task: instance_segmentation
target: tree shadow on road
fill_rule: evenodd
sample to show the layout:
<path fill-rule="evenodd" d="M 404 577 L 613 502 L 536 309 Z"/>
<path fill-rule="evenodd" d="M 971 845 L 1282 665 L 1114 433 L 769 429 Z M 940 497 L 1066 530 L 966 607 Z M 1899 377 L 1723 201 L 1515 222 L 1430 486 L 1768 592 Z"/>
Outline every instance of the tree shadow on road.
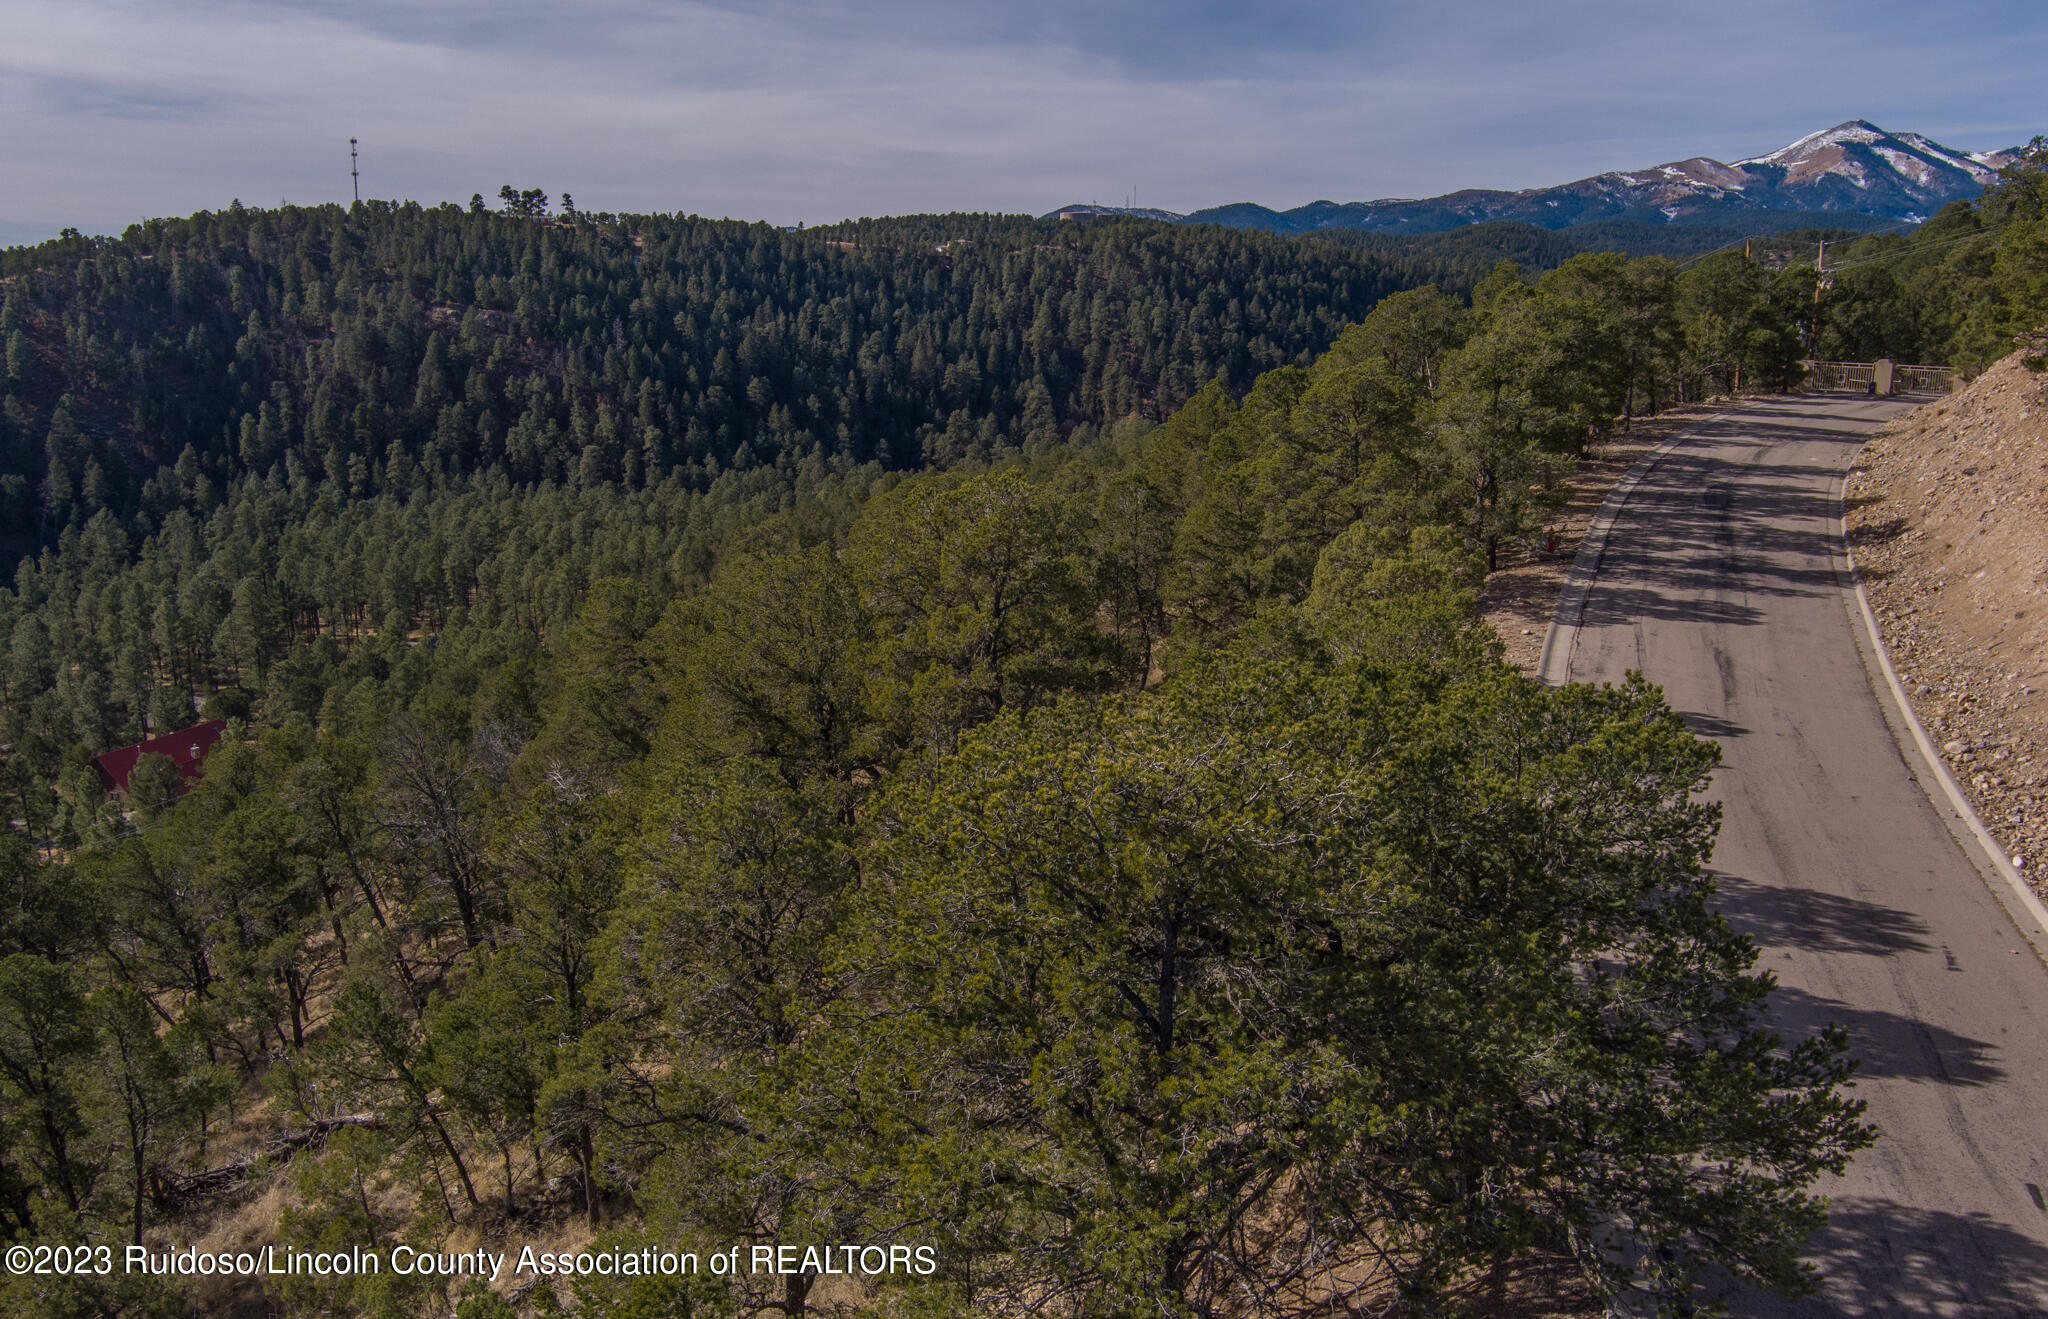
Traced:
<path fill-rule="evenodd" d="M 1764 451 L 1781 444 L 1832 444 L 1850 451 L 1867 437 L 1761 421 L 1753 409 L 1737 421 L 1708 432 L 1705 443 L 1669 454 L 1632 494 L 1612 530 L 1598 585 L 1585 602 L 1582 624 L 1591 627 L 1655 620 L 1748 625 L 1764 622 L 1764 612 L 1744 601 L 1755 597 L 1816 596 L 1839 590 L 1832 490 L 1845 462 L 1774 463 Z"/>
<path fill-rule="evenodd" d="M 1732 924 L 1765 947 L 1787 946 L 1816 951 L 1886 955 L 1934 951 L 1923 937 L 1929 932 L 1925 923 L 1916 915 L 1869 901 L 1810 890 L 1763 884 L 1727 874 L 1717 874 L 1718 908 Z"/>
<path fill-rule="evenodd" d="M 1915 915 L 1861 899 L 1809 890 L 1762 884 L 1718 873 L 1716 909 L 1737 929 L 1755 940 L 1764 953 L 1759 966 L 1769 970 L 1771 949 L 1795 948 L 1816 952 L 1887 957 L 1930 956 L 1939 950 L 1928 941 L 1929 928 Z M 2005 1077 L 1990 1043 L 1896 1013 L 1862 1008 L 1794 988 L 1780 987 L 1772 996 L 1773 1021 L 1789 1039 L 1804 1039 L 1833 1022 L 1844 1026 L 1863 1077 L 1916 1079 L 1957 1086 L 1982 1086 Z"/>
<path fill-rule="evenodd" d="M 1834 1200 L 1829 1226 L 1811 1240 L 1805 1256 L 1820 1272 L 1819 1293 L 1796 1303 L 1722 1283 L 1708 1292 L 1729 1304 L 1730 1313 L 1761 1319 L 1820 1319 L 1824 1316 L 1981 1316 L 1987 1319 L 2048 1314 L 2048 1246 L 1984 1214 L 1965 1215 L 1916 1208 L 1876 1197 L 1846 1196 Z"/>
<path fill-rule="evenodd" d="M 1732 738 L 1747 735 L 1750 729 L 1724 717 L 1695 711 L 1676 711 L 1689 729 L 1697 736 L 1711 738 Z"/>
<path fill-rule="evenodd" d="M 1990 1086 L 2006 1077 L 2006 1071 L 1994 1061 L 1998 1052 L 1996 1045 L 1903 1015 L 1879 1010 L 1865 1009 L 1793 988 L 1781 987 L 1771 994 L 1772 1023 L 1790 1040 L 1806 1039 L 1832 1022 L 1847 1030 L 1850 1055 L 1859 1061 L 1859 1077 L 1913 1080 L 1963 1087 Z"/>
<path fill-rule="evenodd" d="M 1735 509 L 1758 516 L 1737 517 L 1732 510 L 1703 507 L 1694 495 L 1684 506 L 1651 505 L 1617 527 L 1587 607 L 1588 623 L 1619 624 L 1661 618 L 1692 622 L 1760 623 L 1764 616 L 1756 607 L 1730 598 L 1812 596 L 1839 589 L 1833 541 L 1823 527 L 1786 528 L 1755 508 L 1767 497 L 1734 494 Z"/>

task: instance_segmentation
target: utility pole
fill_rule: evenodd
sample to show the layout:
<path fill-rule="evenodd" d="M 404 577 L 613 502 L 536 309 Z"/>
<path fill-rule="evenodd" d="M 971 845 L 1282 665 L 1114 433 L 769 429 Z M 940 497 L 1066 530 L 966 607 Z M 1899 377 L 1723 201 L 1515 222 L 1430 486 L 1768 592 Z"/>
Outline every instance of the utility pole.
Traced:
<path fill-rule="evenodd" d="M 359 172 L 357 162 L 358 158 L 357 139 L 351 136 L 350 140 L 351 156 L 351 167 L 352 187 L 355 201 L 360 203 Z"/>
<path fill-rule="evenodd" d="M 1808 352 L 1817 356 L 1819 349 L 1819 322 L 1823 287 L 1825 280 L 1825 240 L 1820 240 L 1816 262 L 1816 277 L 1814 297 L 1814 309 L 1810 319 Z"/>

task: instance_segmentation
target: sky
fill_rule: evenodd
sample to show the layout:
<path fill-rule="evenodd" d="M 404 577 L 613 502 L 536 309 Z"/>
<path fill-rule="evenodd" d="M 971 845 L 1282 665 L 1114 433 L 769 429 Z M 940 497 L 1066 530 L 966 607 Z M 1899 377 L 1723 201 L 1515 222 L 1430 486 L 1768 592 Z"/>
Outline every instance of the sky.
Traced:
<path fill-rule="evenodd" d="M 349 200 L 349 137 L 359 138 L 362 195 L 436 203 L 512 186 L 572 193 L 582 210 L 687 212 L 789 223 L 933 211 L 1034 212 L 1086 200 L 1187 210 L 1245 200 L 1274 206 L 1433 195 L 1462 187 L 1527 188 L 1697 155 L 1736 160 L 1854 117 L 1969 151 L 2013 146 L 2048 128 L 2048 7 L 2035 0 L 1660 3 L 1649 0 L 1058 0 L 989 5 L 960 0 L 155 0 L 0 0 L 0 244 L 41 240 L 65 226 L 115 233 L 136 219 L 244 204 Z"/>

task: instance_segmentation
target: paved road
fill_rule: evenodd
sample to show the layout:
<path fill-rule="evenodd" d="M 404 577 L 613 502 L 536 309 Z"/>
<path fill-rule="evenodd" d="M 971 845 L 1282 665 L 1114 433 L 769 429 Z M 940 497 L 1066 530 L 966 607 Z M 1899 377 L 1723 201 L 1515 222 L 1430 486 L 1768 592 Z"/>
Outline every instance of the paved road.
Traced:
<path fill-rule="evenodd" d="M 1826 396 L 1759 401 L 1711 423 L 1667 454 L 1625 499 L 1585 601 L 1580 631 L 1553 634 L 1551 680 L 1609 681 L 1641 668 L 1699 732 L 1720 742 L 1726 761 L 1713 786 L 1726 811 L 1716 858 L 1730 919 L 1759 939 L 1762 965 L 1780 977 L 1779 1025 L 1796 1037 L 1831 1019 L 1844 1023 L 1863 1062 L 1858 1087 L 1882 1138 L 1826 1189 L 1836 1204 L 1832 1225 L 1809 1252 L 1826 1277 L 1821 1297 L 1795 1306 L 1752 1293 L 1729 1298 L 1736 1315 L 2048 1316 L 2048 969 L 2006 909 L 2009 893 L 1922 784 L 1927 766 L 1891 725 L 1897 719 L 1844 586 L 1834 499 L 1863 438 L 1909 403 Z"/>

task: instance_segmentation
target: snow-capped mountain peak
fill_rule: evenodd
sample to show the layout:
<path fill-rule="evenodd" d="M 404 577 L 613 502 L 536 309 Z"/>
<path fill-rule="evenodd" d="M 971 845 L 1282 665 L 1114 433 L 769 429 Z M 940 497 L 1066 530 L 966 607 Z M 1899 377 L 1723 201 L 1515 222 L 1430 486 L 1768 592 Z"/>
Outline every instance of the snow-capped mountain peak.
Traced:
<path fill-rule="evenodd" d="M 1915 200 L 1948 200 L 1961 182 L 1958 173 L 1981 189 L 1997 172 L 1984 157 L 1952 151 L 1917 133 L 1892 134 L 1860 118 L 1807 136 L 1773 152 L 1735 162 L 1736 168 L 1785 169 L 1784 185 L 1796 185 L 1833 177 L 1860 189 L 1889 185 L 1916 194 Z"/>
<path fill-rule="evenodd" d="M 1809 135 L 1765 155 L 1748 158 L 1734 162 L 1737 167 L 1757 164 L 1791 166 L 1829 149 L 1847 144 L 1871 144 L 1886 140 L 1890 135 L 1867 121 L 1858 119 Z"/>
<path fill-rule="evenodd" d="M 1701 155 L 1636 170 L 1616 170 L 1556 186 L 1512 191 L 1472 189 L 1432 198 L 1340 203 L 1322 201 L 1280 212 L 1249 203 L 1211 208 L 1186 217 L 1124 208 L 1075 206 L 1054 215 L 1116 214 L 1301 232 L 1330 228 L 1352 228 L 1383 232 L 1427 232 L 1492 221 L 1520 221 L 1555 230 L 1603 218 L 1658 223 L 1702 222 L 1749 223 L 1743 216 L 1762 211 L 1782 216 L 1868 217 L 1863 223 L 1893 221 L 1920 222 L 1949 202 L 1974 198 L 1994 181 L 2010 154 L 1960 152 L 1915 133 L 1894 133 L 1859 118 L 1805 136 L 1771 152 L 1727 163 Z"/>

